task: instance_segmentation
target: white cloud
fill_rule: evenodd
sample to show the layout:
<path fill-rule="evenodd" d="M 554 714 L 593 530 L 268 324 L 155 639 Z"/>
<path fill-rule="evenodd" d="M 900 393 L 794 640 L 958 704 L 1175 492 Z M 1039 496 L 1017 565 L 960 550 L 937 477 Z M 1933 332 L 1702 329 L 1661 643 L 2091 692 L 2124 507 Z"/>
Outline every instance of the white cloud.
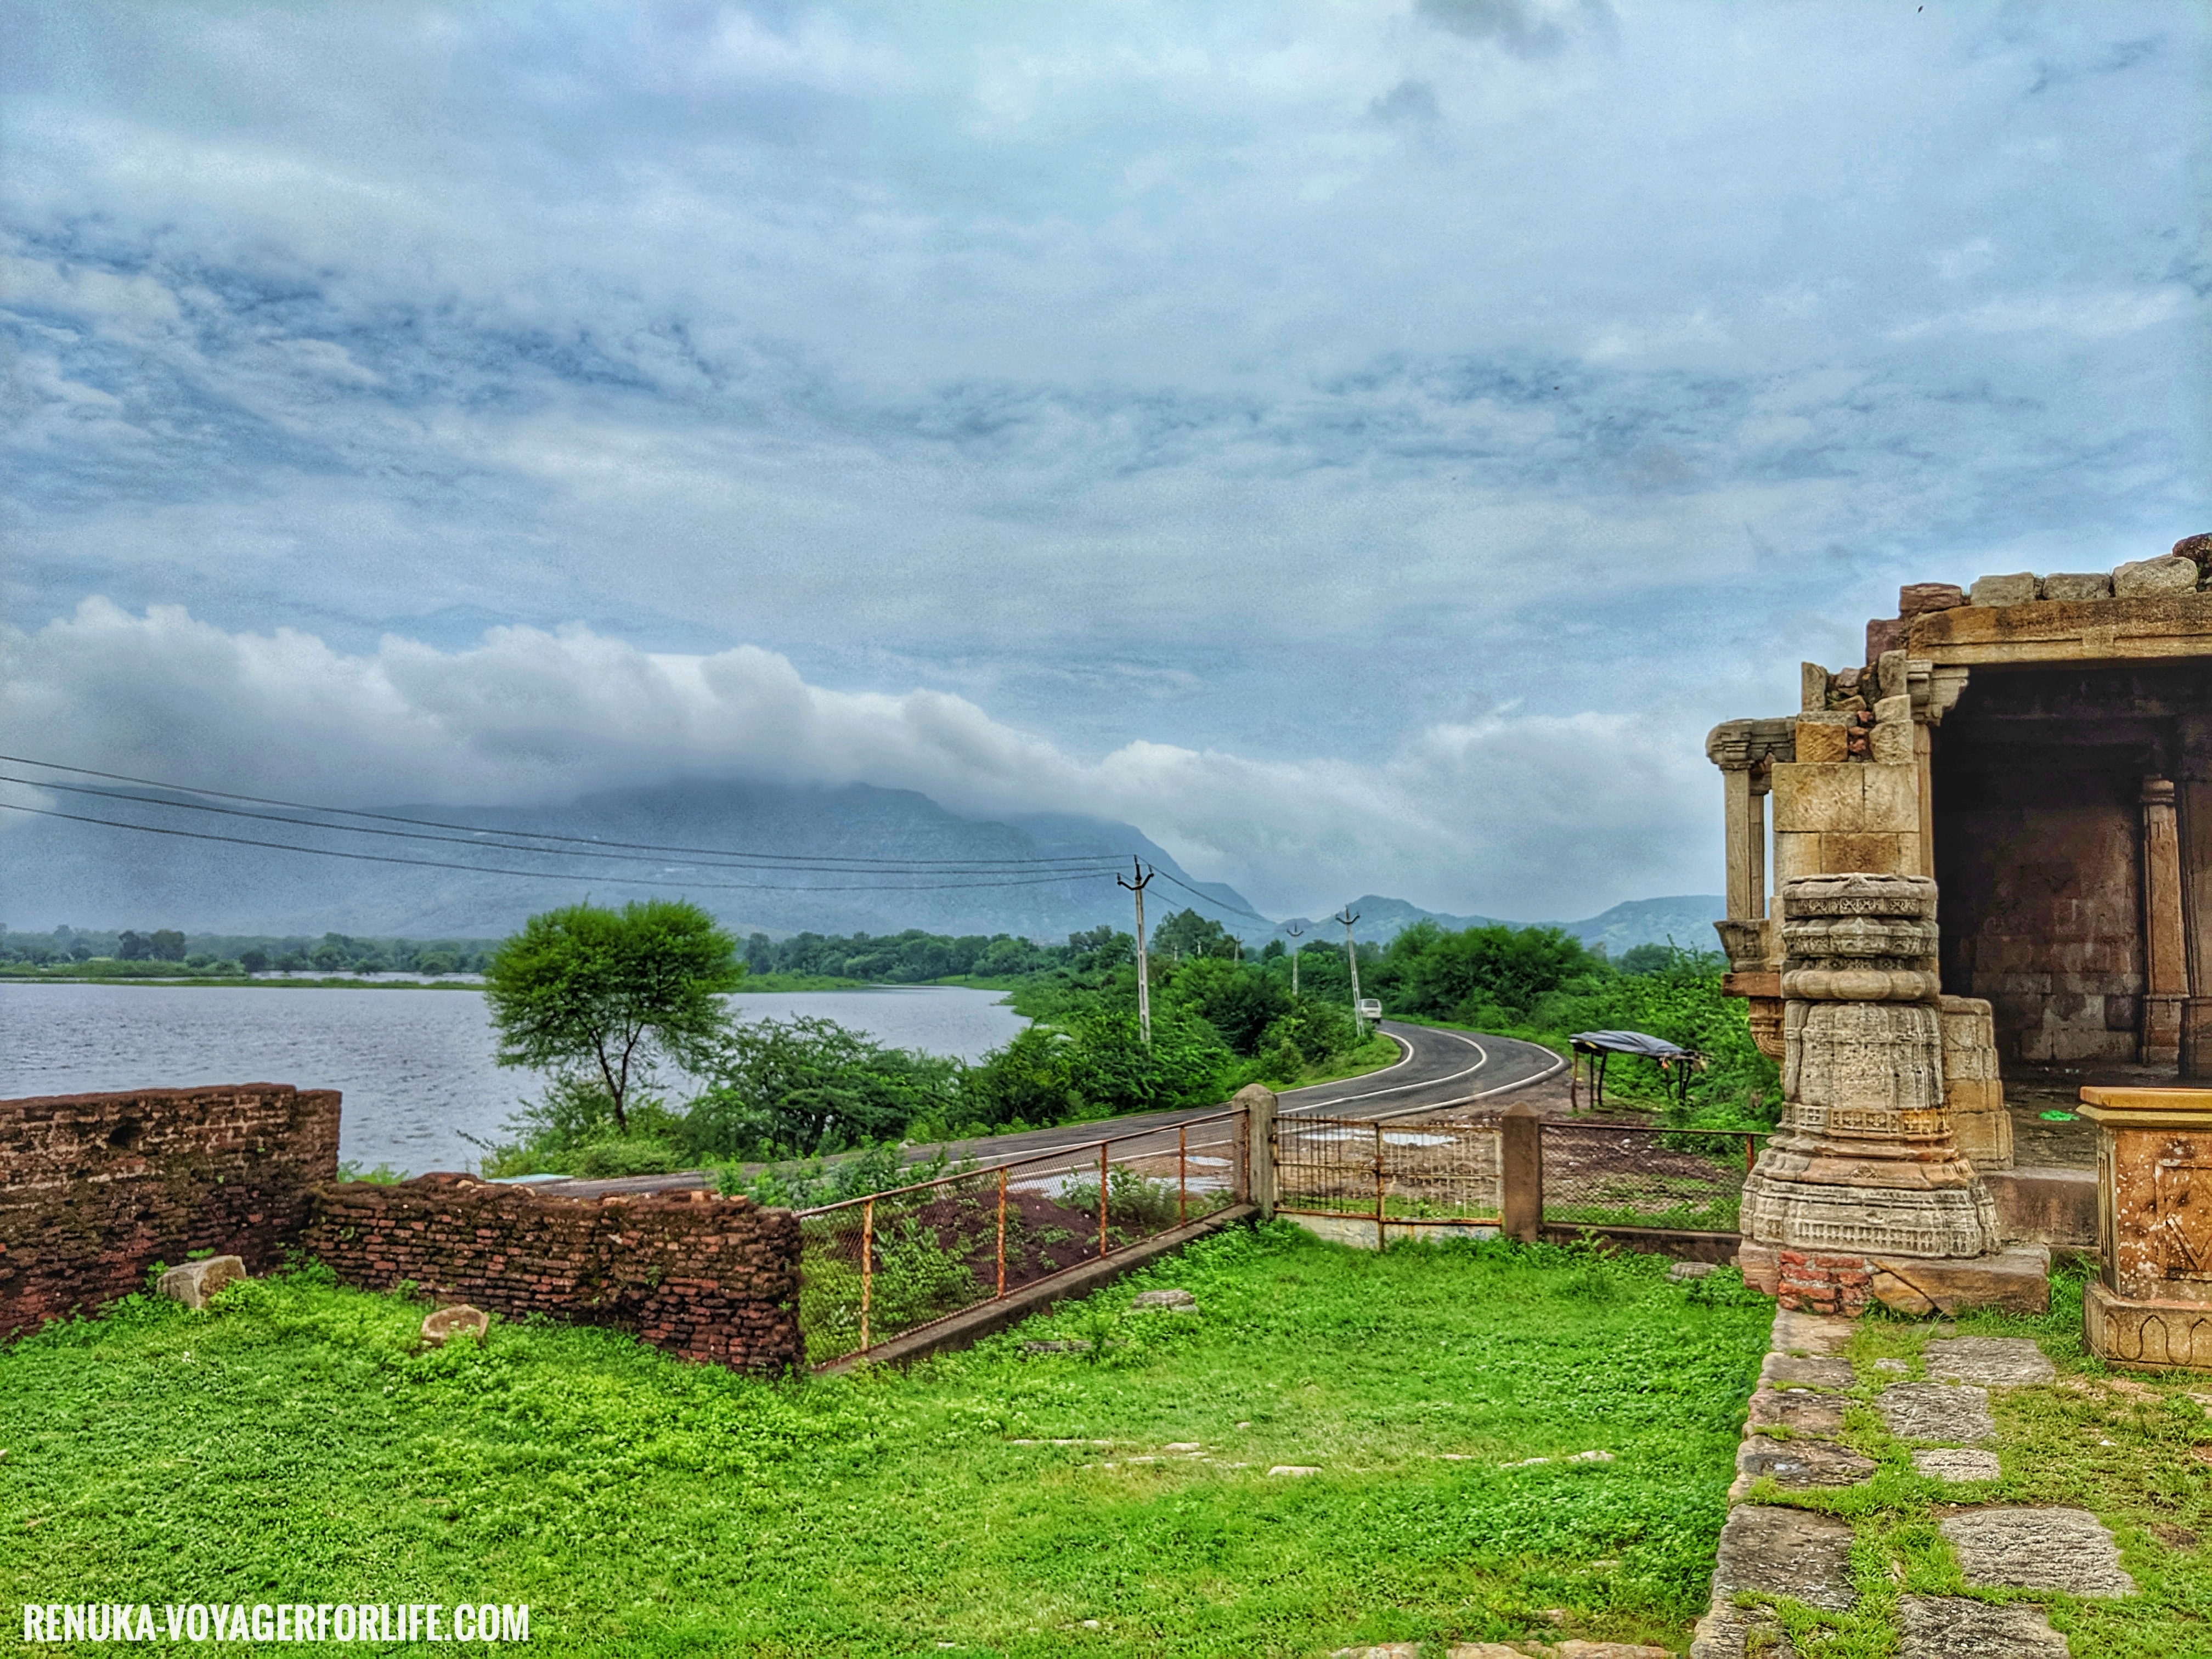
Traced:
<path fill-rule="evenodd" d="M 1377 757 L 1263 759 L 1137 739 L 1088 760 L 997 720 L 969 699 L 924 688 L 890 696 L 810 685 L 783 656 L 748 646 L 703 656 L 649 653 L 586 627 L 495 629 L 472 647 L 447 652 L 391 635 L 369 652 L 347 654 L 300 630 L 231 634 L 167 605 L 136 615 L 97 598 L 41 629 L 0 635 L 0 719 L 15 748 L 33 757 L 251 793 L 353 805 L 424 800 L 453 805 L 560 800 L 587 790 L 693 775 L 913 788 L 968 814 L 1072 811 L 1134 823 L 1202 878 L 1230 880 L 1279 913 L 1331 904 L 1354 890 L 1389 890 L 1434 907 L 1534 917 L 1589 914 L 1625 896 L 1711 887 L 1717 788 L 1695 751 L 1650 742 L 1638 715 L 1516 714 L 1428 725 Z"/>

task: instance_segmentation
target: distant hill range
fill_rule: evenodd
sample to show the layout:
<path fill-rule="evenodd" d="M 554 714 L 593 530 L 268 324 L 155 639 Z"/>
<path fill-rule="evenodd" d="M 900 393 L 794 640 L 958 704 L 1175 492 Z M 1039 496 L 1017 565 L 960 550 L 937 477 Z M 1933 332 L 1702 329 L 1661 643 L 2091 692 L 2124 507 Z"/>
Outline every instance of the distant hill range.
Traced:
<path fill-rule="evenodd" d="M 1401 899 L 1367 895 L 1351 902 L 1347 908 L 1358 918 L 1353 930 L 1356 938 L 1364 942 L 1386 943 L 1409 927 L 1426 920 L 1450 932 L 1480 926 L 1553 926 L 1613 957 L 1638 945 L 1672 943 L 1687 950 L 1710 951 L 1718 948 L 1711 923 L 1726 915 L 1724 898 L 1719 896 L 1678 896 L 1625 902 L 1587 920 L 1537 924 L 1503 921 L 1497 918 L 1427 911 Z M 1342 924 L 1329 919 L 1291 918 L 1274 931 L 1287 938 L 1286 929 L 1300 927 L 1307 936 L 1334 941 L 1342 938 Z"/>
<path fill-rule="evenodd" d="M 524 877 L 337 859 L 46 819 L 19 821 L 0 841 L 0 919 L 14 928 L 176 927 L 197 933 L 444 937 L 502 937 L 533 913 L 586 898 L 610 904 L 649 893 L 690 897 L 738 932 L 999 933 L 1053 939 L 1103 923 L 1130 927 L 1131 901 L 1108 872 L 994 887 L 986 876 L 879 877 L 856 865 L 844 872 L 678 867 L 678 860 L 605 864 L 596 876 L 551 873 L 552 860 L 453 843 L 338 834 L 291 824 L 73 796 L 64 811 L 198 832 L 406 859 L 501 865 L 550 873 Z M 506 831 L 549 832 L 591 839 L 847 860 L 1019 860 L 1101 854 L 1139 856 L 1162 873 L 1147 896 L 1154 917 L 1188 904 L 1225 922 L 1264 930 L 1243 915 L 1254 908 L 1233 887 L 1195 880 L 1152 840 L 1129 824 L 1055 813 L 982 820 L 957 816 L 919 793 L 857 785 L 835 788 L 696 781 L 598 793 L 544 808 L 395 805 L 378 809 L 398 817 Z"/>
<path fill-rule="evenodd" d="M 847 874 L 609 863 L 597 877 L 549 873 L 524 877 L 336 859 L 33 817 L 0 836 L 0 920 L 16 929 L 178 927 L 195 933 L 467 939 L 504 936 L 535 912 L 586 898 L 613 903 L 648 892 L 690 896 L 738 932 L 999 933 L 1052 940 L 1102 924 L 1130 927 L 1130 899 L 1107 872 L 999 887 L 957 872 L 936 879 Z M 1233 886 L 1197 880 L 1130 824 L 1062 813 L 963 817 L 919 793 L 856 785 L 827 789 L 750 782 L 690 781 L 588 795 L 566 804 L 534 807 L 388 806 L 393 817 L 622 842 L 850 860 L 1018 860 L 1097 854 L 1139 857 L 1160 873 L 1146 896 L 1149 920 L 1192 907 L 1255 945 L 1294 925 L 1313 939 L 1341 939 L 1341 927 L 1324 919 L 1267 923 Z M 63 810 L 214 835 L 305 844 L 387 857 L 544 868 L 548 861 L 438 841 L 392 840 L 79 796 Z M 1627 902 L 1587 921 L 1556 925 L 1613 955 L 1645 941 L 1710 949 L 1721 898 L 1686 896 Z M 1352 901 L 1360 939 L 1381 944 L 1420 920 L 1456 929 L 1494 920 L 1427 911 L 1405 901 L 1370 895 Z M 647 880 L 650 887 L 615 884 L 616 875 Z"/>

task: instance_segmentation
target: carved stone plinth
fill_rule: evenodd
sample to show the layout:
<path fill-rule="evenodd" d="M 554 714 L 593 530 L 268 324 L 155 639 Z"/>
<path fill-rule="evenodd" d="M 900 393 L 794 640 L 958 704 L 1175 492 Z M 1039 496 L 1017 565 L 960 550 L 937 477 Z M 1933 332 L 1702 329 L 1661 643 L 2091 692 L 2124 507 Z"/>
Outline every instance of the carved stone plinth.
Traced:
<path fill-rule="evenodd" d="M 2102 1261 L 2100 1274 L 2085 1291 L 2085 1334 L 2093 1352 L 2109 1360 L 2145 1368 L 2212 1370 L 2212 1089 L 2090 1088 L 2081 1089 L 2082 1112 L 2099 1126 L 2099 1227 Z"/>
<path fill-rule="evenodd" d="M 1772 1284 L 1787 1304 L 1849 1312 L 1884 1294 L 1886 1259 L 1983 1260 L 2007 1282 L 2002 1299 L 2033 1298 L 2034 1285 L 2010 1286 L 2009 1277 L 2039 1277 L 2031 1264 L 2000 1260 L 1993 1200 L 1958 1146 L 1945 1102 L 1943 1016 L 1936 969 L 1936 884 L 1919 876 L 1847 874 L 1802 877 L 1784 884 L 1782 897 L 1784 1107 L 1781 1124 L 1745 1185 L 1741 1224 L 1747 1277 Z"/>

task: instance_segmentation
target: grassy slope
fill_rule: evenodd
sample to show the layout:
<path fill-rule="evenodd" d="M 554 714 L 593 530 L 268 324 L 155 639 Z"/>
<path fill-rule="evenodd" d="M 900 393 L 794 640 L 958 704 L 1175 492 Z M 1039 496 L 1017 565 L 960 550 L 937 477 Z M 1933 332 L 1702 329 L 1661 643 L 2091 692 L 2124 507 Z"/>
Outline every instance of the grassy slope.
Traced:
<path fill-rule="evenodd" d="M 674 1363 L 607 1333 L 501 1323 L 483 1351 L 411 1352 L 420 1306 L 293 1279 L 246 1285 L 204 1316 L 137 1298 L 106 1319 L 58 1328 L 0 1352 L 0 1580 L 46 1601 L 527 1600 L 537 1646 L 567 1650 L 847 1655 L 914 1652 L 1308 1655 L 1356 1640 L 1559 1635 L 1543 1609 L 1568 1608 L 1580 1634 L 1682 1642 L 1703 1599 L 1741 1413 L 1771 1317 L 1764 1305 L 1700 1305 L 1647 1260 L 1612 1267 L 1497 1246 L 1405 1247 L 1380 1257 L 1327 1246 L 1284 1225 L 1221 1236 L 1136 1281 L 1184 1285 L 1201 1298 L 1200 1316 L 1122 1316 L 1105 1360 L 1022 1355 L 1018 1338 L 1089 1332 L 1127 1304 L 1131 1283 L 975 1350 L 902 1373 L 775 1384 Z M 1499 1465 L 1589 1449 L 1614 1451 L 1613 1463 Z M 1133 1462 L 1182 1440 L 1205 1443 L 1209 1459 Z M 1053 1437 L 1113 1440 L 1111 1449 L 1009 1443 Z M 1273 1463 L 1321 1465 L 1311 1478 L 1268 1477 Z"/>

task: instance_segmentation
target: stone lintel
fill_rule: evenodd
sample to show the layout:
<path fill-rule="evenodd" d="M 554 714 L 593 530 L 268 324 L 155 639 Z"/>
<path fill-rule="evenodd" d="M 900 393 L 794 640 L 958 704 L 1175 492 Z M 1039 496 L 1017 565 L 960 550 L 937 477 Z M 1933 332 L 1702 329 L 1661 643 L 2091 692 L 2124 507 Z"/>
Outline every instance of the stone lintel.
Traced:
<path fill-rule="evenodd" d="M 1940 667 L 2006 663 L 2106 662 L 2212 656 L 2212 592 L 2091 601 L 2038 601 L 1999 606 L 1966 606 L 1925 613 L 1911 620 L 1909 655 Z"/>

